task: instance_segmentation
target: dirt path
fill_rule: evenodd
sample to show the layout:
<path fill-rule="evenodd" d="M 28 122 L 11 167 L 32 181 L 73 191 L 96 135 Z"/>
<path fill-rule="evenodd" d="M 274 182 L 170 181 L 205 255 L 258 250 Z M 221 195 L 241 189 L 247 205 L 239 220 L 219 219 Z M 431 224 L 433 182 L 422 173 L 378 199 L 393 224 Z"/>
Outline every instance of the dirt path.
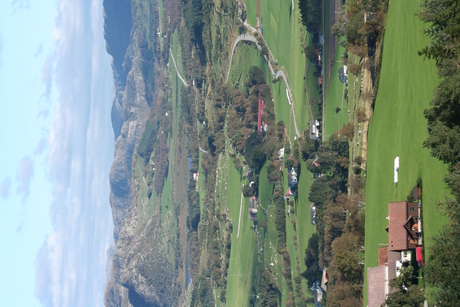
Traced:
<path fill-rule="evenodd" d="M 174 56 L 171 49 L 170 50 L 170 54 L 172 58 L 175 68 L 177 74 L 179 78 L 186 87 L 188 87 L 188 84 L 187 83 L 180 74 L 179 70 L 178 70 Z"/>
<path fill-rule="evenodd" d="M 363 101 L 365 105 L 365 113 L 368 120 L 364 122 L 363 132 L 362 151 L 361 155 L 363 163 L 362 166 L 363 169 L 366 169 L 367 145 L 368 130 L 371 116 L 372 116 L 372 110 L 371 106 L 372 100 L 370 93 L 372 93 L 372 81 L 370 69 L 366 68 L 368 63 L 368 59 L 367 56 L 364 60 L 364 70 L 362 82 L 363 85 L 362 98 L 364 94 L 364 98 Z"/>

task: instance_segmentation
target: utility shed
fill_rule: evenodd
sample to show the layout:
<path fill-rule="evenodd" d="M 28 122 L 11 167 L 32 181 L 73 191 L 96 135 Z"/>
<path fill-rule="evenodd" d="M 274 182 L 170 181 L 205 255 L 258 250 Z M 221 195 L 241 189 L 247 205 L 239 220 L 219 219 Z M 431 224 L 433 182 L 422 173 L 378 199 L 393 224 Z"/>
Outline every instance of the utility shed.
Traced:
<path fill-rule="evenodd" d="M 389 234 L 389 251 L 402 251 L 410 249 L 415 249 L 417 244 L 418 228 L 418 203 L 403 201 L 401 202 L 393 202 L 388 204 L 389 219 L 389 223 L 386 229 Z"/>

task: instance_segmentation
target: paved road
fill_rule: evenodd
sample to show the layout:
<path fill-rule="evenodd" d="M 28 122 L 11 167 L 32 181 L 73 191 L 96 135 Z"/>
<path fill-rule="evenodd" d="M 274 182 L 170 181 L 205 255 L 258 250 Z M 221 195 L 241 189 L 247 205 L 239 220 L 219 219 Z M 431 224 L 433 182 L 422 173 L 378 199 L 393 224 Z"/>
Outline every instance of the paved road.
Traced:
<path fill-rule="evenodd" d="M 275 74 L 275 71 L 272 66 L 271 62 L 266 54 L 264 57 L 268 65 L 271 74 L 275 76 L 275 79 L 281 77 L 283 80 L 287 89 L 288 101 L 292 102 L 291 103 L 291 109 L 294 115 L 294 124 L 297 138 L 301 135 L 299 131 L 296 123 L 294 106 L 292 92 L 290 87 L 286 76 L 283 70 L 278 70 Z M 226 78 L 226 82 L 228 82 L 231 66 L 232 60 L 236 46 L 242 41 L 246 41 L 250 42 L 255 43 L 258 49 L 261 50 L 261 46 L 258 44 L 257 40 L 254 36 L 247 34 L 243 34 L 238 36 L 233 45 L 232 50 L 230 61 Z M 249 30 L 253 30 L 252 26 Z M 272 52 L 269 50 L 270 54 Z"/>
<path fill-rule="evenodd" d="M 234 53 L 235 49 L 239 42 L 244 41 L 248 41 L 256 44 L 257 47 L 260 51 L 262 46 L 258 45 L 257 39 L 254 36 L 246 34 L 241 34 L 243 35 L 238 36 L 233 45 L 232 50 L 229 66 L 226 79 L 226 82 L 228 82 L 229 76 L 232 60 Z"/>
<path fill-rule="evenodd" d="M 188 87 L 189 86 L 185 80 L 184 80 L 180 74 L 179 70 L 178 70 L 174 56 L 170 47 L 170 54 L 172 58 L 175 68 L 177 74 L 179 78 L 186 87 Z"/>

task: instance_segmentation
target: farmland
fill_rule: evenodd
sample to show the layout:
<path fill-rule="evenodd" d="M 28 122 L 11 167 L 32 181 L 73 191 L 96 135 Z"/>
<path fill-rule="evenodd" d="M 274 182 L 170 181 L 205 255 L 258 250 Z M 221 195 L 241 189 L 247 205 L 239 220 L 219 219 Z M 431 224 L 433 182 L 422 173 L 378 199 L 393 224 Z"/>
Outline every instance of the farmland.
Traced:
<path fill-rule="evenodd" d="M 241 188 L 243 182 L 240 178 L 240 174 L 235 168 L 233 163 L 227 154 L 220 159 L 220 170 L 226 170 L 228 174 L 220 174 L 226 178 L 226 183 L 220 182 L 220 193 L 226 193 L 227 204 L 230 211 L 233 225 L 232 230 L 231 246 L 230 263 L 228 271 L 227 288 L 227 296 L 235 306 L 249 306 L 249 298 L 252 293 L 252 288 L 255 284 L 255 280 L 257 256 L 257 244 L 255 232 L 252 228 L 252 221 L 248 220 L 249 202 L 247 198 L 241 198 L 242 195 Z M 240 212 L 241 199 L 242 199 L 241 220 L 240 217 Z"/>
<path fill-rule="evenodd" d="M 384 40 L 383 58 L 378 95 L 376 99 L 373 118 L 371 122 L 368 137 L 366 203 L 366 241 L 365 268 L 377 265 L 377 250 L 380 245 L 388 243 L 388 235 L 384 230 L 387 225 L 387 203 L 391 201 L 405 200 L 418 178 L 423 180 L 423 222 L 424 242 L 429 249 L 431 238 L 445 221 L 436 207 L 436 202 L 444 199 L 448 192 L 442 178 L 446 173 L 446 166 L 431 156 L 429 150 L 422 147 L 422 142 L 427 138 L 426 121 L 422 112 L 427 108 L 438 80 L 434 63 L 417 56 L 417 51 L 421 49 L 428 43 L 428 39 L 422 34 L 423 24 L 414 14 L 419 8 L 417 1 L 392 1 L 389 7 Z M 393 158 L 400 156 L 399 184 L 393 184 Z"/>
<path fill-rule="evenodd" d="M 331 82 L 327 90 L 324 114 L 325 136 L 326 141 L 333 133 L 341 128 L 344 124 L 348 122 L 348 102 L 344 97 L 345 85 L 338 78 L 338 71 L 342 64 L 342 57 L 345 50 L 342 46 L 337 46 L 334 62 L 331 72 Z M 324 64 L 328 66 L 328 63 Z"/>

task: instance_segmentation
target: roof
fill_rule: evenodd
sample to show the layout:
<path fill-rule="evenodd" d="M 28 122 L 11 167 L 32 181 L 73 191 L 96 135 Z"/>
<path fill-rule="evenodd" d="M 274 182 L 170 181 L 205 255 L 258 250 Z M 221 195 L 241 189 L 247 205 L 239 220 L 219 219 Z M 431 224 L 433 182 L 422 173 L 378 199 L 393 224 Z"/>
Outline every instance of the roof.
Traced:
<path fill-rule="evenodd" d="M 378 249 L 378 262 L 379 266 L 382 266 L 388 263 L 388 247 L 382 247 Z"/>
<path fill-rule="evenodd" d="M 338 72 L 339 78 L 342 83 L 346 83 L 348 74 L 347 73 L 347 66 L 343 66 L 339 68 Z"/>
<path fill-rule="evenodd" d="M 405 225 L 408 223 L 410 217 L 408 213 L 408 207 L 415 204 L 417 206 L 419 205 L 416 203 L 409 203 L 404 201 L 402 202 L 393 202 L 388 204 L 389 218 L 388 230 L 389 234 L 389 250 L 394 251 L 400 251 L 410 249 L 409 245 L 410 236 L 407 229 Z M 416 214 L 414 211 L 414 215 Z"/>
<path fill-rule="evenodd" d="M 368 268 L 367 272 L 367 276 L 368 306 L 371 307 L 380 307 L 385 301 L 385 282 L 384 284 L 385 276 L 385 272 L 386 266 L 379 266 L 377 267 L 372 267 Z"/>
<path fill-rule="evenodd" d="M 327 272 L 327 268 L 324 268 L 323 270 L 321 284 L 321 288 L 325 291 L 327 291 L 327 286 L 326 284 L 328 281 L 329 280 Z"/>
<path fill-rule="evenodd" d="M 388 280 L 392 280 L 392 279 L 396 278 L 396 261 L 400 261 L 401 257 L 401 253 L 399 252 L 392 251 L 388 250 Z"/>

